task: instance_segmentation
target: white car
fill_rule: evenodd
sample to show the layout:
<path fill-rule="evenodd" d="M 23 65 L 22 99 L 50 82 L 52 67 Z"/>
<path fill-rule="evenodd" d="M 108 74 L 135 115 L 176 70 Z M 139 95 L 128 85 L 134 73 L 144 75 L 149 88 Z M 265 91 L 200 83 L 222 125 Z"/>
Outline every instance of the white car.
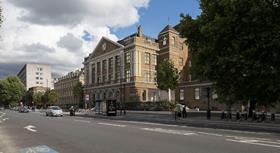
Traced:
<path fill-rule="evenodd" d="M 49 106 L 46 111 L 46 116 L 63 116 L 63 112 L 61 108 L 58 106 Z"/>

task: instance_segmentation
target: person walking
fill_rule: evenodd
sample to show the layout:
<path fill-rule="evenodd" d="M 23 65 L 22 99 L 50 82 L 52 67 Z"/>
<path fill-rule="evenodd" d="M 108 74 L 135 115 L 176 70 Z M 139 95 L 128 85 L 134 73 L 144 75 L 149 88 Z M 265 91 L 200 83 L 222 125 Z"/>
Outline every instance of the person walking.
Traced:
<path fill-rule="evenodd" d="M 184 105 L 183 108 L 182 113 L 182 117 L 185 118 L 187 117 L 186 105 Z"/>

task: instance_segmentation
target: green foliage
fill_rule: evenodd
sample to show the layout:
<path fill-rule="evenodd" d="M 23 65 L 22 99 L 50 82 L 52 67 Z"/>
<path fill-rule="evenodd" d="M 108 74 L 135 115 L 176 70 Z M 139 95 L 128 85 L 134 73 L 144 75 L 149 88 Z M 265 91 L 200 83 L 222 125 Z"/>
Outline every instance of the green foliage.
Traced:
<path fill-rule="evenodd" d="M 0 103 L 1 103 L 5 105 L 18 104 L 23 97 L 25 96 L 26 92 L 24 85 L 22 83 L 18 77 L 14 76 L 10 76 L 3 80 L 0 80 Z"/>
<path fill-rule="evenodd" d="M 202 12 L 196 19 L 192 19 L 189 15 L 182 15 L 181 21 L 179 26 L 179 30 L 183 36 L 187 38 L 187 42 L 191 50 L 192 60 L 192 71 L 196 77 L 202 79 L 207 79 L 213 82 L 218 95 L 224 99 L 242 101 L 254 100 L 259 104 L 271 104 L 280 100 L 280 95 L 280 42 L 280 20 L 279 1 L 271 0 L 221 0 L 217 1 L 209 0 L 201 0 L 200 4 Z"/>
<path fill-rule="evenodd" d="M 83 103 L 84 105 L 83 101 L 84 99 L 83 86 L 81 82 L 79 82 L 74 86 L 73 91 L 73 93 L 74 97 L 79 99 L 79 107 L 82 107 Z"/>
<path fill-rule="evenodd" d="M 53 104 L 57 102 L 58 98 L 58 96 L 56 92 L 54 91 L 56 90 L 50 90 L 48 89 L 44 94 L 42 97 L 42 101 L 45 107 L 47 104 Z"/>
<path fill-rule="evenodd" d="M 34 104 L 39 105 L 41 105 L 43 103 L 43 99 L 44 93 L 42 92 L 35 92 L 33 95 L 33 100 Z"/>
<path fill-rule="evenodd" d="M 166 90 L 170 89 L 173 90 L 177 88 L 179 80 L 179 75 L 178 71 L 174 66 L 174 65 L 171 61 L 167 60 L 165 60 L 159 64 L 157 68 L 157 87 L 162 90 Z"/>

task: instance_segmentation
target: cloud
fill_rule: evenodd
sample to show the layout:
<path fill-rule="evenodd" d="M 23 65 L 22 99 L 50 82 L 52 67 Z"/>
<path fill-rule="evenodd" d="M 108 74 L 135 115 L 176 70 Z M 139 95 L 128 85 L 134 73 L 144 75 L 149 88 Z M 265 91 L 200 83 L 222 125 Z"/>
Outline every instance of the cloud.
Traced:
<path fill-rule="evenodd" d="M 43 45 L 40 43 L 35 43 L 28 45 L 24 45 L 23 47 L 25 51 L 30 52 L 46 53 L 54 53 L 55 51 L 55 49 L 53 48 L 51 48 L 45 45 Z"/>
<path fill-rule="evenodd" d="M 139 8 L 148 8 L 149 0 L 89 0 L 2 0 L 2 4 L 4 21 L 0 30 L 1 37 L 0 42 L 0 61 L 1 73 L 6 70 L 10 69 L 9 66 L 15 64 L 36 63 L 51 64 L 54 72 L 65 74 L 83 66 L 83 60 L 94 48 L 102 36 L 108 37 L 113 40 L 118 40 L 117 36 L 110 30 L 113 29 L 130 26 L 139 22 Z"/>
<path fill-rule="evenodd" d="M 61 37 L 59 41 L 57 42 L 57 46 L 63 48 L 67 49 L 68 51 L 75 52 L 79 50 L 82 46 L 83 45 L 83 41 L 81 39 L 77 38 L 72 34 L 71 33 L 67 33 L 65 36 Z"/>

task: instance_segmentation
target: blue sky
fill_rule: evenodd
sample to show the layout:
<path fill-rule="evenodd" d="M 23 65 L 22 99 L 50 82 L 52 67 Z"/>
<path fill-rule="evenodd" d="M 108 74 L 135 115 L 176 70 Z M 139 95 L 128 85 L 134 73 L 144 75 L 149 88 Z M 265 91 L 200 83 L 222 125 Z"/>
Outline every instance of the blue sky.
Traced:
<path fill-rule="evenodd" d="M 139 24 L 141 25 L 143 30 L 146 35 L 156 38 L 159 32 L 169 23 L 169 24 L 173 26 L 179 23 L 180 19 L 180 15 L 181 13 L 188 14 L 195 18 L 196 16 L 200 15 L 201 11 L 199 8 L 199 2 L 196 0 L 151 0 L 147 9 L 143 8 L 140 11 L 140 20 Z M 118 37 L 118 38 L 122 38 L 136 32 L 136 31 L 138 24 L 136 24 L 126 28 L 121 28 L 116 30 L 115 33 Z M 169 18 L 169 22 L 168 23 L 168 18 Z"/>

